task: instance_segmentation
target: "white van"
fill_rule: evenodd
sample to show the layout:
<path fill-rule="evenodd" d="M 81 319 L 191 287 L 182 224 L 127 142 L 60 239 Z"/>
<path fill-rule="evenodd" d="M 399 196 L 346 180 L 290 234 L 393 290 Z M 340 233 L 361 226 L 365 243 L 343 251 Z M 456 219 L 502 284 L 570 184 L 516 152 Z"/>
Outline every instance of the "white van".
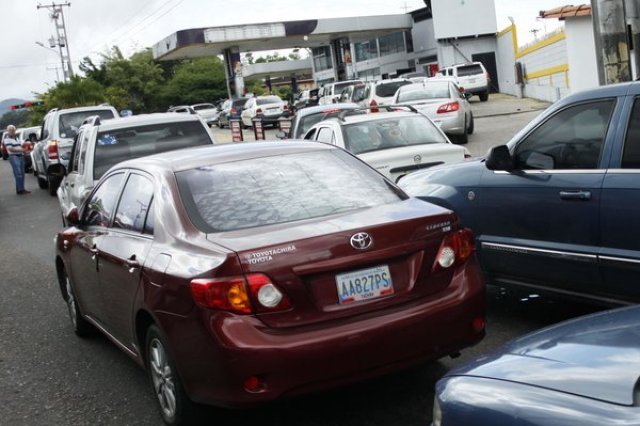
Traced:
<path fill-rule="evenodd" d="M 450 66 L 442 69 L 438 72 L 440 76 L 446 76 L 455 78 L 462 89 L 463 87 L 465 92 L 474 95 L 478 95 L 482 102 L 486 102 L 489 97 L 491 79 L 489 74 L 481 62 L 473 62 L 471 63 L 459 64 Z"/>

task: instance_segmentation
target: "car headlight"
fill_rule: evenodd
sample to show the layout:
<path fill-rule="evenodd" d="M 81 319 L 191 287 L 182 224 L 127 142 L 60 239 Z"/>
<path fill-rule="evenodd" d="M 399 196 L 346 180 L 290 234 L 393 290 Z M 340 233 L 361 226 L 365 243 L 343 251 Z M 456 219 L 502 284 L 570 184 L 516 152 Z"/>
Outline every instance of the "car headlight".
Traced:
<path fill-rule="evenodd" d="M 433 410 L 433 417 L 432 426 L 441 426 L 442 414 L 439 402 L 437 396 L 434 397 Z"/>

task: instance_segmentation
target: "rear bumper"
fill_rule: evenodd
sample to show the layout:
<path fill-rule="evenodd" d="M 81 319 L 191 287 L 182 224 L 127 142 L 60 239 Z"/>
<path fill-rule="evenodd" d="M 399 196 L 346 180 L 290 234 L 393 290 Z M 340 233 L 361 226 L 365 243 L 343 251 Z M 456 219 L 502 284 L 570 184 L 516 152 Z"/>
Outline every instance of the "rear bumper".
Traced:
<path fill-rule="evenodd" d="M 485 85 L 482 86 L 470 88 L 465 87 L 465 92 L 468 93 L 475 95 L 481 94 L 482 93 L 486 93 L 489 91 L 489 87 Z"/>
<path fill-rule="evenodd" d="M 448 134 L 463 134 L 465 125 L 465 113 L 462 111 L 452 113 L 442 114 L 432 118 L 432 121 L 441 128 L 442 131 Z"/>
<path fill-rule="evenodd" d="M 263 124 L 277 124 L 279 119 L 289 117 L 289 113 L 288 112 L 284 112 L 278 115 L 268 116 L 258 116 L 260 117 Z"/>
<path fill-rule="evenodd" d="M 391 372 L 455 353 L 480 341 L 484 336 L 484 330 L 474 330 L 472 323 L 475 318 L 485 318 L 485 290 L 476 261 L 472 259 L 458 269 L 453 276 L 451 283 L 444 291 L 426 298 L 338 323 L 323 324 L 297 329 L 271 329 L 255 317 L 212 312 L 200 312 L 192 318 L 177 322 L 175 317 L 168 318 L 169 338 L 181 377 L 189 395 L 195 402 L 234 407 L 253 405 L 283 397 L 297 395 L 334 387 Z M 244 389 L 244 380 L 250 376 L 258 376 L 264 385 L 260 391 L 252 393 Z"/>

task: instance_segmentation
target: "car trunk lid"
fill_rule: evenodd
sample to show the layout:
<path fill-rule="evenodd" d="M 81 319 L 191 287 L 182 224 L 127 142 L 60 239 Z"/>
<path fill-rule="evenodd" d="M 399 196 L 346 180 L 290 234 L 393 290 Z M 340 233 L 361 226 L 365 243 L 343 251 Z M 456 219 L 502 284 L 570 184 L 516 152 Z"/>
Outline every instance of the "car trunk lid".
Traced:
<path fill-rule="evenodd" d="M 447 270 L 431 273 L 432 266 L 445 233 L 457 226 L 452 212 L 416 199 L 409 200 L 359 210 L 327 217 L 307 220 L 294 224 L 283 224 L 238 231 L 210 234 L 208 238 L 236 252 L 246 274 L 258 273 L 267 275 L 272 281 L 290 300 L 292 306 L 288 311 L 257 314 L 267 326 L 278 328 L 302 326 L 366 314 L 405 303 L 442 291 L 450 281 L 452 271 Z M 387 271 L 391 286 L 358 290 L 354 287 L 351 293 L 349 286 L 357 286 L 356 278 L 367 276 L 373 281 L 376 274 L 382 276 Z M 352 236 L 365 232 L 372 241 L 371 246 L 365 249 L 353 248 Z M 367 285 L 364 277 L 360 285 Z M 357 297 L 365 293 L 363 301 Z"/>

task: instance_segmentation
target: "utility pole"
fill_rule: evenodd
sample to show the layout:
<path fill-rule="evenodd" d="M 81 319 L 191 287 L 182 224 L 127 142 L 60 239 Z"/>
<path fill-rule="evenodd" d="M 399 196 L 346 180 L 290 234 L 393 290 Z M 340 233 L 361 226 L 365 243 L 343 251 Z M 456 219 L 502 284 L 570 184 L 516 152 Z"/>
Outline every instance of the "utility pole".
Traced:
<path fill-rule="evenodd" d="M 57 43 L 53 36 L 50 42 L 53 47 L 58 45 L 63 71 L 64 80 L 66 81 L 73 76 L 73 71 L 70 57 L 68 41 L 63 11 L 63 7 L 68 7 L 72 4 L 68 2 L 55 4 L 53 2 L 49 5 L 44 5 L 38 4 L 37 7 L 38 10 L 42 8 L 50 10 L 50 17 L 55 24 L 57 39 Z"/>
<path fill-rule="evenodd" d="M 601 84 L 610 84 L 631 81 L 630 53 L 628 41 L 627 24 L 625 10 L 625 0 L 592 0 L 593 21 L 596 43 L 599 73 Z"/>
<path fill-rule="evenodd" d="M 635 71 L 634 78 L 640 78 L 640 6 L 636 0 L 625 0 L 625 9 L 629 31 L 630 43 L 633 52 L 631 64 L 632 64 L 632 70 Z"/>

